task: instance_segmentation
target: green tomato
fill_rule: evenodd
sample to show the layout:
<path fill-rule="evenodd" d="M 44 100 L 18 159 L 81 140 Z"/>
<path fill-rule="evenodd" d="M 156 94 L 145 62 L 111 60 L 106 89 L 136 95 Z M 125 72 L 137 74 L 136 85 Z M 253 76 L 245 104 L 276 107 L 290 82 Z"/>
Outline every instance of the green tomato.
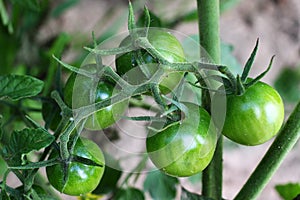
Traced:
<path fill-rule="evenodd" d="M 151 160 L 156 167 L 169 175 L 173 176 L 184 177 L 193 175 L 203 170 L 210 162 L 214 153 L 217 136 L 215 127 L 209 114 L 201 107 L 195 104 L 189 103 L 183 104 L 187 107 L 188 111 L 183 120 L 166 126 L 158 132 L 154 131 L 150 132 L 146 140 L 146 145 L 147 151 Z"/>
<path fill-rule="evenodd" d="M 90 140 L 82 137 L 78 139 L 74 148 L 73 155 L 75 155 L 92 160 L 93 161 L 102 166 L 94 166 L 72 161 L 69 163 L 67 171 L 68 171 L 68 179 L 63 186 L 64 172 L 64 164 L 57 164 L 52 166 L 46 167 L 46 173 L 49 181 L 52 186 L 62 193 L 74 196 L 78 196 L 82 194 L 88 193 L 94 190 L 97 186 L 102 178 L 105 167 L 105 163 L 104 156 L 101 150 L 97 144 Z M 53 150 L 49 157 L 50 159 L 58 156 L 58 151 Z"/>
<path fill-rule="evenodd" d="M 78 75 L 74 73 L 69 77 L 66 83 L 65 87 L 64 94 L 65 101 L 67 105 L 73 108 L 78 108 L 84 106 L 90 105 L 96 102 L 100 102 L 113 96 L 114 92 L 118 92 L 119 90 L 114 88 L 114 85 L 108 81 L 99 81 L 95 87 L 93 87 L 94 84 L 92 79 L 82 75 Z M 111 102 L 111 105 L 105 107 L 88 117 L 84 127 L 91 130 L 101 130 L 106 128 L 112 125 L 120 119 L 123 115 L 127 107 L 127 101 L 123 101 L 121 102 Z"/>
<path fill-rule="evenodd" d="M 168 32 L 162 30 L 156 29 L 149 29 L 148 35 L 148 39 L 151 44 L 165 59 L 171 63 L 178 62 L 185 62 L 185 57 L 183 49 L 180 43 L 175 36 Z M 116 64 L 116 69 L 118 74 L 124 77 L 124 79 L 133 84 L 139 84 L 144 82 L 148 80 L 142 72 L 138 65 L 136 60 L 134 50 L 125 54 L 117 55 Z M 166 71 L 163 78 L 160 82 L 160 88 L 163 93 L 168 93 L 174 89 L 178 84 L 183 76 L 183 74 L 179 72 L 173 72 L 173 73 Z M 151 76 L 156 72 L 159 66 L 158 61 L 154 58 L 147 52 L 145 50 L 141 50 L 142 56 L 146 66 L 145 66 L 150 73 Z M 128 36 L 121 42 L 120 46 L 128 45 L 131 41 L 130 36 Z"/>
<path fill-rule="evenodd" d="M 262 82 L 259 82 L 247 89 L 244 94 L 240 96 L 234 95 L 229 95 L 226 97 L 227 101 L 226 112 L 226 116 L 224 126 L 222 131 L 223 135 L 224 135 L 233 141 L 245 145 L 256 145 L 261 144 L 269 140 L 274 136 L 275 136 L 281 127 L 284 119 L 284 106 L 281 98 L 277 91 L 267 84 Z M 218 99 L 218 93 L 215 99 Z"/>

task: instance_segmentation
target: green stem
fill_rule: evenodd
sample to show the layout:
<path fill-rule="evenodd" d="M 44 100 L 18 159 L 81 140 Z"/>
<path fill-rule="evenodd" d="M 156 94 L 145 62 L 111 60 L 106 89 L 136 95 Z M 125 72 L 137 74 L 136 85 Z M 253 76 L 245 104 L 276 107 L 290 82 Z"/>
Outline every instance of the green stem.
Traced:
<path fill-rule="evenodd" d="M 135 47 L 131 44 L 129 44 L 129 45 L 116 48 L 102 50 L 100 49 L 94 49 L 87 47 L 85 47 L 83 48 L 90 52 L 93 53 L 104 56 L 113 55 L 115 55 L 129 52 L 135 50 Z"/>
<path fill-rule="evenodd" d="M 220 61 L 220 47 L 219 26 L 219 0 L 197 0 L 199 21 L 199 25 L 200 41 L 201 47 L 202 47 L 206 50 L 208 54 L 215 63 L 219 63 Z"/>
<path fill-rule="evenodd" d="M 199 23 L 200 43 L 201 47 L 205 49 L 215 63 L 220 63 L 220 48 L 219 25 L 219 0 L 197 0 Z M 213 159 L 207 168 L 203 171 L 202 182 L 202 194 L 205 196 L 210 197 L 214 199 L 222 199 L 222 158 L 223 144 L 223 140 L 222 136 L 219 137 Z M 210 105 L 209 91 L 204 90 L 202 94 L 202 103 L 204 107 L 209 109 Z"/>
<path fill-rule="evenodd" d="M 256 199 L 261 192 L 269 181 L 287 155 L 299 139 L 300 135 L 300 101 L 282 129 L 257 167 L 252 174 L 248 180 L 240 191 L 235 198 L 235 200 L 250 199 L 248 200 Z"/>

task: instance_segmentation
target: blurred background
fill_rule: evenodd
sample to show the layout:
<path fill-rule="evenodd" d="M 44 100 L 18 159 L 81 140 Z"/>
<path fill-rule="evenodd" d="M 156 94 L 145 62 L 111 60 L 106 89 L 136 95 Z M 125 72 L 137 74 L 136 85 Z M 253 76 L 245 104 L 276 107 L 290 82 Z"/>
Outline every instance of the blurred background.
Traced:
<path fill-rule="evenodd" d="M 55 86 L 54 79 L 57 67 L 56 61 L 52 58 L 52 54 L 57 55 L 65 62 L 76 66 L 80 66 L 88 52 L 84 51 L 83 46 L 92 46 L 92 30 L 99 44 L 113 36 L 127 31 L 127 9 L 128 1 L 124 0 L 66 0 L 46 1 L 30 0 L 26 1 L 10 0 L 0 0 L 0 8 L 2 20 L 0 27 L 0 75 L 12 73 L 17 74 L 27 74 L 37 77 L 42 80 L 46 80 L 44 95 L 48 95 Z M 276 55 L 273 67 L 263 80 L 272 85 L 278 90 L 283 98 L 288 116 L 295 104 L 300 98 L 300 4 L 299 0 L 254 0 L 250 1 L 236 0 L 221 0 L 221 8 L 220 32 L 222 43 L 222 63 L 230 66 L 235 73 L 240 72 L 254 46 L 256 39 L 260 39 L 259 49 L 251 73 L 254 77 L 266 69 L 272 55 Z M 229 199 L 233 198 L 263 156 L 271 142 L 254 147 L 248 147 L 237 145 L 225 139 L 224 162 L 224 198 Z M 160 19 L 159 23 L 163 26 L 187 35 L 198 35 L 196 0 L 167 0 L 163 1 L 155 0 L 144 1 L 143 0 L 132 1 L 137 14 L 141 13 L 143 6 L 147 5 L 151 12 Z M 276 184 L 300 183 L 300 158 L 299 154 L 300 146 L 299 141 L 276 173 L 259 198 L 260 200 L 271 199 L 277 200 L 281 199 L 275 189 Z M 183 184 L 195 192 L 199 192 L 201 187 L 198 182 L 181 179 Z M 63 74 L 63 81 L 67 78 L 69 73 L 64 69 Z M 95 140 L 100 139 L 94 135 Z"/>

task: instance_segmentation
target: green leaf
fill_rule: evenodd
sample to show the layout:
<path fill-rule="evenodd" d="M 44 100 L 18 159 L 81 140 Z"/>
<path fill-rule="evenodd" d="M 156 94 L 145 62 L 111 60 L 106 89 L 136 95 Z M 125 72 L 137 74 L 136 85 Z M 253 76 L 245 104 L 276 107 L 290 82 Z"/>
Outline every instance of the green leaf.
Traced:
<path fill-rule="evenodd" d="M 1 190 L 1 194 L 0 199 L 3 200 L 10 200 L 10 199 L 5 190 Z"/>
<path fill-rule="evenodd" d="M 143 192 L 141 190 L 134 188 L 130 187 L 132 188 L 122 189 L 119 190 L 114 198 L 114 199 L 119 200 L 144 200 L 145 198 Z"/>
<path fill-rule="evenodd" d="M 283 100 L 289 103 L 295 103 L 299 101 L 300 99 L 300 67 L 296 68 L 290 68 L 287 67 L 282 69 L 275 81 L 275 85 L 274 83 L 275 88 L 280 94 L 282 96 Z"/>
<path fill-rule="evenodd" d="M 279 195 L 285 200 L 293 200 L 296 196 L 300 194 L 300 183 L 290 183 L 286 184 L 276 185 L 275 188 Z"/>
<path fill-rule="evenodd" d="M 159 171 L 153 171 L 155 172 L 151 172 L 148 174 L 144 183 L 144 189 L 149 192 L 151 196 L 154 200 L 167 199 L 174 199 L 176 195 L 177 190 L 176 189 L 177 183 L 178 185 L 178 179 L 174 177 L 168 176 Z"/>
<path fill-rule="evenodd" d="M 43 88 L 43 81 L 27 75 L 16 75 L 10 74 L 8 75 L 0 76 L 0 99 L 7 97 L 13 100 L 17 100 L 28 97 L 34 96 L 41 92 Z"/>
<path fill-rule="evenodd" d="M 4 174 L 7 169 L 7 166 L 1 155 L 0 156 L 0 180 L 2 178 Z"/>
<path fill-rule="evenodd" d="M 22 8 L 23 9 L 29 9 L 33 11 L 40 11 L 41 5 L 40 6 L 40 1 L 36 0 L 27 0 L 23 1 L 17 0 L 12 0 L 10 1 L 14 4 L 19 4 Z"/>
<path fill-rule="evenodd" d="M 37 151 L 41 149 L 50 145 L 54 140 L 54 136 L 50 134 L 41 128 L 33 129 L 26 128 L 20 131 L 15 131 L 13 132 L 7 145 L 3 147 L 2 152 L 2 154 L 4 158 L 10 166 L 13 166 L 20 165 L 22 156 L 29 153 L 30 152 L 35 150 Z"/>
<path fill-rule="evenodd" d="M 214 200 L 211 198 L 205 197 L 198 194 L 192 193 L 187 190 L 186 189 L 182 187 L 181 200 Z"/>

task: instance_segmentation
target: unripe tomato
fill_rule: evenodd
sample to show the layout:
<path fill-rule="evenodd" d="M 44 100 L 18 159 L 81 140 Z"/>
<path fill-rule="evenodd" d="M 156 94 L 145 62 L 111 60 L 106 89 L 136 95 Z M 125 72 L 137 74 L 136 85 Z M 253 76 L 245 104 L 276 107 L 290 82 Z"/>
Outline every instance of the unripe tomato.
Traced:
<path fill-rule="evenodd" d="M 78 139 L 74 148 L 73 155 L 75 155 L 92 160 L 93 161 L 102 166 L 94 166 L 72 161 L 69 163 L 67 171 L 68 171 L 68 179 L 63 186 L 64 173 L 63 164 L 57 164 L 52 166 L 46 167 L 46 173 L 49 181 L 52 186 L 62 193 L 74 196 L 78 196 L 82 194 L 88 193 L 92 191 L 96 188 L 100 181 L 104 172 L 105 164 L 104 156 L 101 150 L 97 144 L 90 140 L 82 137 Z M 50 159 L 58 156 L 58 151 L 53 150 L 49 157 Z"/>
<path fill-rule="evenodd" d="M 226 112 L 226 116 L 224 126 L 222 132 L 225 136 L 237 143 L 245 145 L 256 145 L 261 144 L 269 140 L 277 134 L 282 125 L 284 118 L 284 106 L 281 98 L 277 91 L 273 88 L 267 84 L 262 82 L 258 82 L 246 90 L 245 93 L 240 96 L 234 95 L 229 95 L 226 97 L 227 101 Z M 214 98 L 217 100 L 221 94 L 217 94 Z"/>
<path fill-rule="evenodd" d="M 176 122 L 163 128 L 163 129 L 157 132 L 153 131 L 150 132 L 146 140 L 146 145 L 147 151 L 151 160 L 156 167 L 169 175 L 173 176 L 184 177 L 193 175 L 203 170 L 210 162 L 214 153 L 216 141 L 216 130 L 210 116 L 203 108 L 191 103 L 185 103 L 185 105 L 188 109 L 188 113 L 181 122 Z"/>
<path fill-rule="evenodd" d="M 183 49 L 180 43 L 175 36 L 168 32 L 164 31 L 160 29 L 149 29 L 148 35 L 148 39 L 151 44 L 165 59 L 171 63 L 178 62 L 185 62 L 185 57 Z M 125 79 L 131 83 L 135 84 L 139 84 L 147 80 L 147 79 L 138 66 L 137 62 L 135 58 L 134 51 L 132 51 L 124 54 L 117 55 L 116 61 L 116 65 L 117 73 Z M 164 76 L 160 83 L 160 88 L 163 93 L 167 93 L 173 90 L 177 86 L 181 79 L 183 74 L 179 72 L 175 72 L 171 73 L 166 71 Z M 142 56 L 146 66 L 152 76 L 156 72 L 159 66 L 158 61 L 154 58 L 145 50 L 141 50 L 142 52 Z M 131 40 L 129 35 L 121 42 L 120 46 L 128 45 Z"/>
<path fill-rule="evenodd" d="M 93 87 L 93 81 L 92 79 L 82 75 L 76 75 L 74 72 L 69 78 L 66 83 L 64 93 L 65 101 L 67 105 L 74 108 L 78 108 L 84 106 L 90 105 L 97 102 L 100 102 L 111 97 L 114 91 L 120 91 L 117 89 L 115 89 L 113 84 L 107 81 L 99 81 L 95 87 Z M 90 116 L 88 118 L 85 124 L 85 128 L 92 130 L 101 130 L 108 127 L 112 125 L 119 120 L 124 113 L 127 107 L 127 101 L 123 101 L 121 102 L 111 102 L 111 105 L 103 108 Z"/>

